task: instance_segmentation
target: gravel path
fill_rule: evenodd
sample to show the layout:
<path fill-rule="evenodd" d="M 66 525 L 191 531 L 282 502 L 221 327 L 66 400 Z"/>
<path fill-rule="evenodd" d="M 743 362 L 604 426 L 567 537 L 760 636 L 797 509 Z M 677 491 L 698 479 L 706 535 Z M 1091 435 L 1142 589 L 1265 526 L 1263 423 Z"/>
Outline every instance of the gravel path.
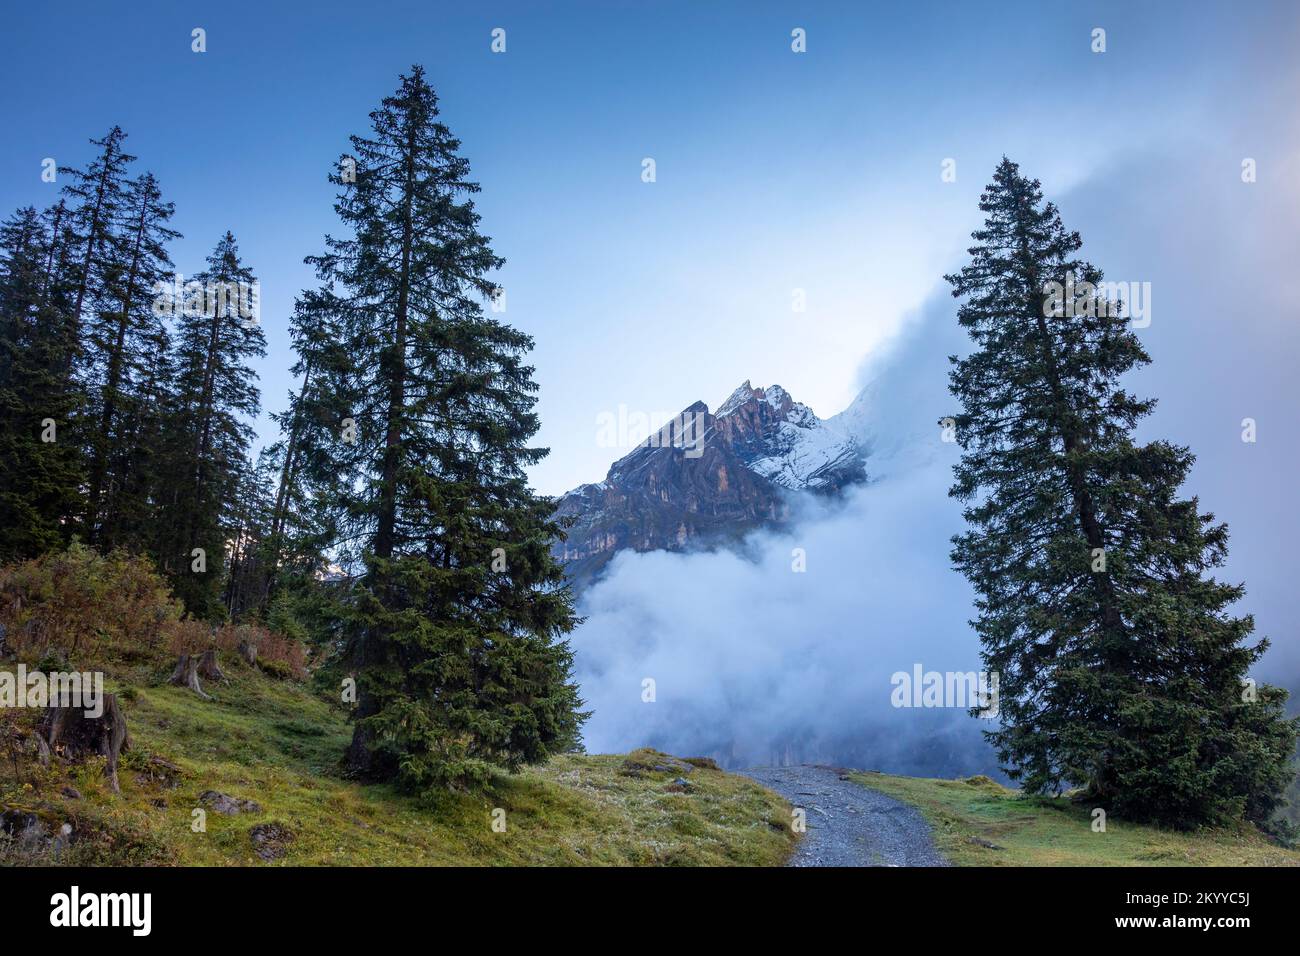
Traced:
<path fill-rule="evenodd" d="M 871 866 L 948 866 L 931 841 L 929 826 L 918 810 L 848 779 L 843 771 L 821 766 L 801 765 L 771 768 L 759 768 L 737 771 L 767 786 L 806 811 L 807 830 L 788 865 L 810 867 Z"/>

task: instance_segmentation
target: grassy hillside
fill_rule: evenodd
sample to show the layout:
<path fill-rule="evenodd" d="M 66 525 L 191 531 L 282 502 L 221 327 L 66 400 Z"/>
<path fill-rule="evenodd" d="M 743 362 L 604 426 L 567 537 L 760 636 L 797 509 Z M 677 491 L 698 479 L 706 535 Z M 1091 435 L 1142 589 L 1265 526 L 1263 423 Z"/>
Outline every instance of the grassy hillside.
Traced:
<path fill-rule="evenodd" d="M 310 692 L 307 648 L 292 636 L 259 626 L 227 625 L 216 629 L 186 618 L 149 562 L 118 553 L 105 556 L 77 546 L 0 570 L 0 658 L 38 670 L 100 671 L 122 705 L 132 740 L 119 768 L 120 794 L 110 792 L 101 758 L 75 766 L 58 759 L 43 769 L 35 755 L 36 708 L 0 707 L 0 863 L 223 865 L 278 863 L 297 865 L 611 864 L 770 865 L 785 862 L 795 841 L 788 804 L 750 780 L 646 751 L 627 756 L 565 756 L 516 776 L 500 774 L 483 793 L 440 793 L 433 801 L 341 778 L 338 763 L 351 734 L 344 707 Z M 191 654 L 215 648 L 228 681 L 203 683 L 212 701 L 165 682 L 180 653 Z M 238 648 L 255 649 L 256 665 L 247 663 Z"/>
<path fill-rule="evenodd" d="M 1105 833 L 1093 832 L 1090 809 L 1067 800 L 1025 796 L 983 776 L 958 781 L 893 776 L 869 772 L 851 774 L 855 780 L 919 808 L 933 827 L 936 846 L 957 866 L 1237 866 L 1300 865 L 1300 853 L 1279 847 L 1253 828 L 1180 833 L 1108 819 Z"/>
<path fill-rule="evenodd" d="M 74 841 L 59 857 L 62 862 L 102 864 L 267 865 L 255 852 L 252 834 L 256 826 L 283 865 L 665 865 L 774 865 L 784 862 L 794 843 L 788 804 L 753 782 L 706 767 L 655 771 L 664 758 L 647 751 L 631 756 L 566 756 L 512 778 L 503 774 L 486 794 L 446 794 L 433 806 L 383 786 L 366 786 L 339 778 L 335 765 L 351 733 L 342 710 L 308 693 L 301 684 L 272 678 L 238 660 L 222 658 L 230 683 L 204 686 L 216 699 L 205 702 L 187 690 L 171 686 L 108 687 L 123 693 L 132 745 L 120 768 L 121 796 L 112 795 L 96 764 L 41 770 L 33 759 L 22 760 L 17 782 L 6 754 L 0 769 L 0 808 L 36 811 L 54 833 L 65 821 L 73 825 Z M 261 810 L 228 816 L 206 809 L 206 833 L 191 832 L 192 812 L 209 789 L 258 804 Z M 505 832 L 493 832 L 493 809 L 505 809 Z M 679 775 L 690 782 L 686 789 L 673 784 Z"/>

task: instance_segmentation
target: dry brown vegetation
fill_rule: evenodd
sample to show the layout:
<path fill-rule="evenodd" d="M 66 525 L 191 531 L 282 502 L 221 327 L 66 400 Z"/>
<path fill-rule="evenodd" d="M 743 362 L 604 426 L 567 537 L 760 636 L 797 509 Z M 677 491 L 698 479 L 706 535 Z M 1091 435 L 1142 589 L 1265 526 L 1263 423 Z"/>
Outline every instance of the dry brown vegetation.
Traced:
<path fill-rule="evenodd" d="M 180 653 L 196 654 L 213 647 L 234 656 L 242 643 L 255 648 L 258 666 L 278 676 L 301 680 L 307 678 L 307 650 L 303 644 L 256 624 L 225 624 L 217 626 L 183 617 L 183 610 L 148 559 L 117 552 L 104 556 L 76 543 L 66 551 L 0 568 L 0 624 L 9 656 L 33 666 L 100 669 L 124 678 L 144 680 L 146 671 L 171 664 Z"/>

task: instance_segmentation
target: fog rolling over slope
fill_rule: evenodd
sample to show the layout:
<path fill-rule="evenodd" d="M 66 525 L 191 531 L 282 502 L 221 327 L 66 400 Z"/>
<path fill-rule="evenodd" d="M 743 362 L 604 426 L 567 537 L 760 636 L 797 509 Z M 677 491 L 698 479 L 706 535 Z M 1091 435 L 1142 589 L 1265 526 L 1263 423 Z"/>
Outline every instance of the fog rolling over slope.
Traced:
<path fill-rule="evenodd" d="M 928 671 L 972 671 L 980 668 L 972 592 L 950 565 L 950 537 L 963 528 L 959 504 L 946 496 L 959 447 L 941 442 L 939 419 L 955 409 L 947 390 L 948 356 L 969 350 L 946 286 L 939 286 L 892 345 L 871 357 L 860 375 L 862 394 L 826 424 L 861 438 L 868 481 L 835 498 L 791 494 L 791 516 L 780 529 L 751 533 L 743 558 L 731 553 L 618 553 L 604 578 L 584 593 L 582 611 L 590 618 L 572 637 L 582 692 L 594 714 L 584 729 L 587 748 L 599 753 L 644 745 L 717 756 L 732 766 L 814 760 L 910 774 L 992 773 L 997 761 L 979 733 L 990 726 L 959 709 L 894 709 L 889 676 L 920 664 Z M 1154 151 L 1128 155 L 1117 167 L 1123 175 L 1097 176 L 1058 196 L 1066 221 L 1089 238 L 1083 252 L 1112 278 L 1151 277 L 1155 306 L 1141 335 L 1154 362 L 1131 376 L 1134 393 L 1159 399 L 1155 412 L 1139 429 L 1140 440 L 1164 438 L 1188 445 L 1198 457 L 1186 488 L 1231 528 L 1233 550 L 1216 578 L 1248 585 L 1238 610 L 1256 616 L 1255 640 L 1268 636 L 1273 645 L 1257 667 L 1257 678 L 1299 690 L 1300 648 L 1294 633 L 1300 605 L 1293 583 L 1293 547 L 1300 525 L 1296 510 L 1275 508 L 1295 479 L 1295 443 L 1286 438 L 1274 395 L 1284 394 L 1300 353 L 1289 287 L 1281 283 L 1290 220 L 1263 203 L 1229 202 L 1240 182 L 1219 183 L 1211 160 L 1184 169 L 1169 155 Z M 1162 230 L 1160 243 L 1123 227 L 1124 211 L 1137 206 L 1154 222 L 1186 225 Z M 1239 423 L 1250 414 L 1277 428 L 1268 440 L 1243 444 Z M 1249 374 L 1227 376 L 1206 365 L 1207 341 L 1228 369 L 1249 369 Z M 807 572 L 791 572 L 793 548 L 806 550 Z M 642 680 L 656 680 L 656 702 L 642 703 Z M 1233 302 L 1230 316 L 1206 302 Z"/>
<path fill-rule="evenodd" d="M 938 420 L 947 408 L 946 356 L 960 347 L 961 337 L 948 316 L 951 301 L 938 295 L 904 338 L 867 373 L 867 387 L 850 408 L 830 421 L 859 436 L 866 451 L 867 484 L 848 487 L 840 497 L 790 493 L 791 519 L 778 530 L 755 530 L 739 550 L 686 553 L 621 551 L 602 579 L 585 592 L 581 610 L 589 619 L 572 637 L 583 696 L 594 713 L 585 729 L 585 744 L 594 753 L 648 745 L 676 753 L 709 755 L 730 767 L 815 762 L 924 775 L 995 773 L 996 760 L 980 734 L 989 722 L 970 717 L 965 708 L 894 708 L 891 699 L 895 671 L 979 671 L 978 643 L 968 625 L 973 594 L 948 563 L 949 538 L 960 526 L 960 507 L 946 496 L 957 447 L 941 442 Z M 654 680 L 654 702 L 643 701 L 644 681 Z M 800 552 L 807 570 L 795 571 Z"/>

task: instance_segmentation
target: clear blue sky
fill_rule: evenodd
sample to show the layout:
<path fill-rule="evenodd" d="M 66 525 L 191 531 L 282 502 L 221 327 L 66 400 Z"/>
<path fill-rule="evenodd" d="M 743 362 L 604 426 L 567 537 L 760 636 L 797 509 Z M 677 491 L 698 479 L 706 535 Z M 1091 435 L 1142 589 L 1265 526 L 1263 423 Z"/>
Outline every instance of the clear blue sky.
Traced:
<path fill-rule="evenodd" d="M 825 417 L 852 399 L 863 357 L 891 335 L 955 263 L 977 218 L 978 191 L 1004 151 L 1060 195 L 1134 155 L 1258 108 L 1276 78 L 1260 70 L 1296 59 L 1296 4 L 1088 3 L 976 3 L 544 2 L 179 3 L 98 1 L 8 4 L 0 47 L 4 142 L 0 163 L 0 207 L 49 203 L 57 190 L 39 179 L 42 158 L 79 166 L 91 155 L 87 140 L 120 123 L 141 170 L 152 169 L 177 210 L 176 266 L 188 276 L 227 227 L 262 281 L 269 354 L 259 369 L 265 407 L 279 410 L 289 387 L 286 320 L 294 295 L 313 280 L 302 258 L 321 249 L 323 233 L 337 229 L 326 174 L 371 110 L 413 62 L 424 64 L 481 183 L 483 226 L 506 259 L 507 319 L 535 336 L 544 442 L 554 451 L 533 477 L 548 494 L 600 477 L 622 450 L 598 447 L 596 417 L 606 411 L 674 412 L 698 398 L 714 406 L 742 379 L 783 385 Z M 1280 144 L 1218 142 L 1221 164 Z M 1107 29 L 1107 53 L 1091 53 L 1091 29 Z M 194 27 L 207 30 L 207 53 L 190 52 Z M 641 182 L 642 158 L 656 159 L 658 182 Z M 792 53 L 790 31 L 806 29 L 808 52 Z M 506 29 L 507 53 L 492 54 L 490 32 Z M 940 163 L 957 161 L 957 182 L 940 182 Z M 792 312 L 793 289 L 806 290 L 807 312 Z M 1282 123 L 1294 129 L 1294 101 L 1287 100 Z"/>

